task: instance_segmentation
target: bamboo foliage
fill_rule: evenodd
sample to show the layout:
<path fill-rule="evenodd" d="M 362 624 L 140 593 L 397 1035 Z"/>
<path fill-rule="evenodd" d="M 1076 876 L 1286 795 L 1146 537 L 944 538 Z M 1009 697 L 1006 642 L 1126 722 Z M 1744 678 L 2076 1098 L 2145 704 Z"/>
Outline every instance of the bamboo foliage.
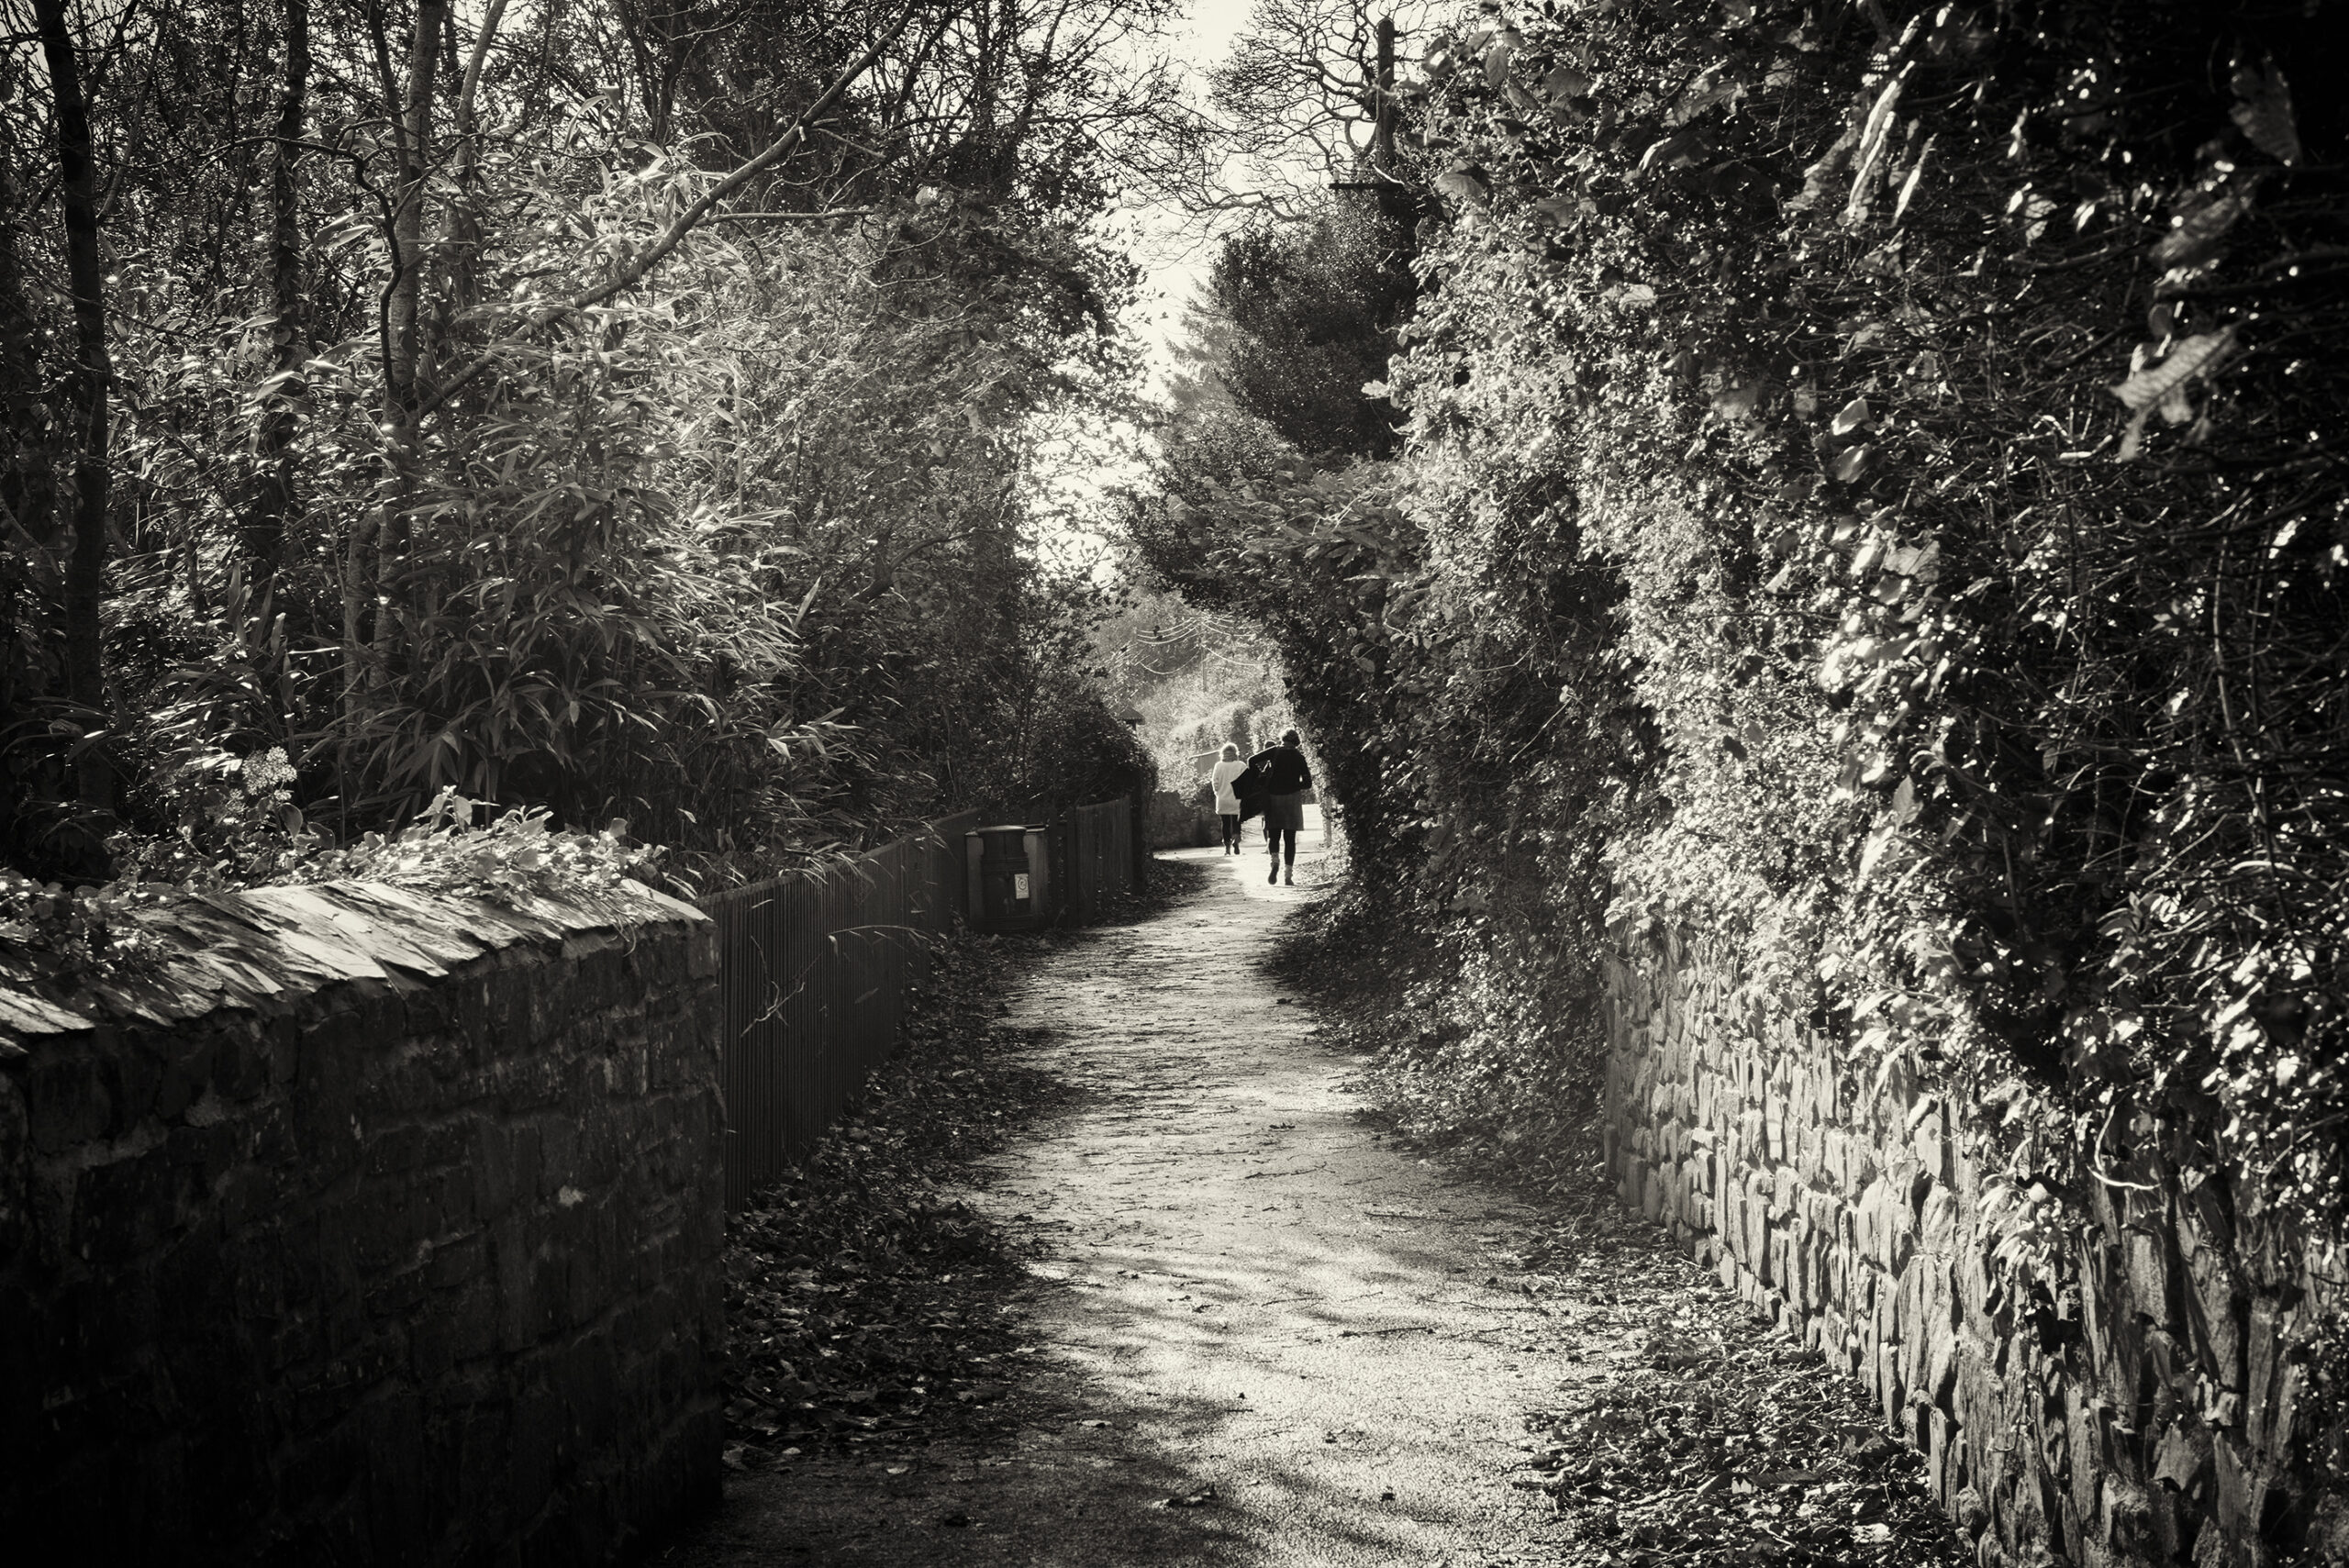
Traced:
<path fill-rule="evenodd" d="M 45 874 L 102 872 L 108 835 L 216 829 L 174 783 L 275 745 L 288 750 L 305 833 L 341 838 L 398 821 L 448 787 L 589 825 L 624 817 L 721 877 L 771 869 L 822 840 L 863 837 L 1042 765 L 1041 711 L 1073 699 L 1092 588 L 1049 578 L 1026 546 L 1030 417 L 1074 400 L 1115 407 L 1129 368 L 1107 330 L 1129 274 L 1084 231 L 1104 187 L 1085 173 L 1163 84 L 1110 69 L 1105 42 L 1153 24 L 1154 7 L 1094 4 L 1081 30 L 1007 0 L 862 6 L 822 18 L 422 0 L 277 1 L 260 8 L 6 0 L 11 34 L 0 105 L 0 405 L 23 438 L 6 469 L 8 712 L 1 736 L 11 858 Z M 657 115 L 638 77 L 597 78 L 579 61 L 685 51 Z"/>

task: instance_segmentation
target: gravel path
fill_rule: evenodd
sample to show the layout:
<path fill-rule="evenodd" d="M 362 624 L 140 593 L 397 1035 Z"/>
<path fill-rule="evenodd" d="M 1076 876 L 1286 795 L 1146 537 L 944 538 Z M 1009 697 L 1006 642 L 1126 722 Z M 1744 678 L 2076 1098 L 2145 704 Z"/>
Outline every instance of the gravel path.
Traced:
<path fill-rule="evenodd" d="M 1388 1144 L 1344 1088 L 1350 1064 L 1317 1043 L 1315 1020 L 1251 961 L 1320 878 L 1310 837 L 1296 889 L 1264 885 L 1264 857 L 1186 851 L 1216 871 L 1205 894 L 1149 920 L 1062 948 L 1016 995 L 1009 1022 L 1043 1030 L 1038 1055 L 1080 1089 L 1074 1111 L 1006 1152 L 977 1201 L 1043 1243 L 1020 1312 L 1035 1362 L 1022 1428 L 991 1445 L 939 1443 L 906 1455 L 811 1454 L 785 1473 L 731 1476 L 726 1509 L 656 1560 L 688 1566 L 810 1562 L 885 1564 L 1495 1564 L 1557 1562 L 1562 1529 L 1547 1496 L 1511 1482 L 1527 1451 L 1525 1411 L 1554 1407 L 1637 1341 L 1630 1325 L 1594 1332 L 1527 1288 L 1513 1263 L 1537 1218 L 1514 1200 Z"/>

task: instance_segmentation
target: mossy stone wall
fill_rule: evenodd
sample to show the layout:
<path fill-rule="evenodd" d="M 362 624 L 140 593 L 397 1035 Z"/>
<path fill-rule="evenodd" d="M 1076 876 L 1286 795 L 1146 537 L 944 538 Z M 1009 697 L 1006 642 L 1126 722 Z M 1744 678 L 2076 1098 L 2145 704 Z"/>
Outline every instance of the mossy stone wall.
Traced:
<path fill-rule="evenodd" d="M 1670 933 L 1625 946 L 1609 974 L 1609 1158 L 1624 1200 L 1666 1226 L 1750 1304 L 1868 1388 L 1887 1426 L 1926 1456 L 1928 1478 L 1986 1564 L 2234 1565 L 2344 1559 L 2349 1523 L 2323 1462 L 2339 1444 L 2337 1418 L 2316 1400 L 2309 1345 L 2343 1297 L 2345 1257 L 2337 1238 L 2307 1236 L 2289 1215 L 2261 1212 L 2240 1184 L 2185 1150 L 2119 1158 L 2063 1199 L 2053 1269 L 2024 1285 L 1993 1256 L 2004 1232 L 1983 1213 L 1984 1178 L 2010 1163 L 1998 1129 L 2009 1101 L 1955 1091 L 1906 1060 L 1865 1058 L 1838 1034 L 1772 1018 L 1744 995 L 1736 968 L 1705 944 Z"/>
<path fill-rule="evenodd" d="M 712 927 L 687 906 L 654 895 L 518 911 L 348 884 L 242 894 L 158 916 L 174 952 L 153 973 L 63 1001 L 19 983 L 0 993 L 0 1518 L 24 1562 L 592 1563 L 618 1560 L 666 1521 L 716 1497 L 718 1483 L 722 1129 Z"/>

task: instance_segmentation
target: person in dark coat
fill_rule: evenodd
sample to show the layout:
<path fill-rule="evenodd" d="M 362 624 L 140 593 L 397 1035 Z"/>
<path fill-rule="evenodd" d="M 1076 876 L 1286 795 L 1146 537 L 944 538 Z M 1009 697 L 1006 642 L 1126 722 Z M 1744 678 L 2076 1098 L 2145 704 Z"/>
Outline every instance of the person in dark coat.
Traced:
<path fill-rule="evenodd" d="M 1312 785 L 1309 769 L 1299 748 L 1299 735 L 1292 728 L 1284 732 L 1280 743 L 1250 758 L 1250 765 L 1262 778 L 1265 791 L 1264 811 L 1264 833 L 1273 862 L 1268 882 L 1278 884 L 1286 873 L 1292 886 L 1297 835 L 1302 828 L 1302 793 Z"/>

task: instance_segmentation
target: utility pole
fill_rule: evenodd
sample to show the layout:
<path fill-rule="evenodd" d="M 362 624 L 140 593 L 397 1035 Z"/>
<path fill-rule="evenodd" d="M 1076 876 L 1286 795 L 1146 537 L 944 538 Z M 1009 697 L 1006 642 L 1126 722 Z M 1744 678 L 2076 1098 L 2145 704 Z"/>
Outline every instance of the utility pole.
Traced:
<path fill-rule="evenodd" d="M 1373 166 L 1379 175 L 1391 181 L 1395 172 L 1395 61 L 1397 29 L 1391 13 L 1378 19 L 1375 35 L 1375 128 Z"/>
<path fill-rule="evenodd" d="M 1416 194 L 1402 174 L 1396 147 L 1400 102 L 1396 88 L 1397 27 L 1392 12 L 1379 18 L 1376 26 L 1374 136 L 1372 157 L 1376 204 L 1382 216 L 1402 239 L 1407 256 L 1412 248 L 1410 240 L 1419 216 Z"/>

